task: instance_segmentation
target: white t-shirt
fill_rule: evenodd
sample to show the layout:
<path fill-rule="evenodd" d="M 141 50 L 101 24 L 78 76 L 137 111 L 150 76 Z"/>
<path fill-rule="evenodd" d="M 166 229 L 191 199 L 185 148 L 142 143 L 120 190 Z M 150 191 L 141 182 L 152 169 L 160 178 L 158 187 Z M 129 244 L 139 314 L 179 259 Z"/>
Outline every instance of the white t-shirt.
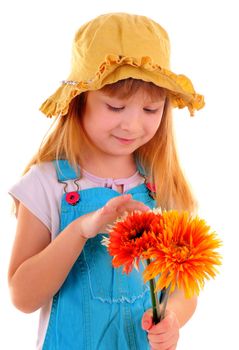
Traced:
<path fill-rule="evenodd" d="M 22 202 L 25 207 L 29 210 L 47 227 L 50 232 L 52 241 L 55 238 L 59 231 L 61 203 L 61 199 L 64 192 L 64 184 L 58 182 L 55 168 L 52 162 L 46 162 L 39 165 L 32 166 L 30 170 L 9 190 L 9 194 L 13 197 L 16 207 L 16 216 L 18 211 L 19 202 Z M 82 171 L 82 177 L 77 182 L 81 190 L 94 187 L 109 187 L 115 189 L 117 189 L 118 184 L 123 186 L 123 193 L 132 188 L 143 183 L 144 183 L 144 178 L 137 172 L 132 176 L 126 179 L 107 179 L 97 177 L 83 170 Z M 48 324 L 52 301 L 43 306 L 40 311 L 39 330 L 38 334 L 37 347 L 38 350 L 42 349 L 44 339 Z M 67 181 L 67 192 L 76 191 L 76 185 L 73 180 Z"/>

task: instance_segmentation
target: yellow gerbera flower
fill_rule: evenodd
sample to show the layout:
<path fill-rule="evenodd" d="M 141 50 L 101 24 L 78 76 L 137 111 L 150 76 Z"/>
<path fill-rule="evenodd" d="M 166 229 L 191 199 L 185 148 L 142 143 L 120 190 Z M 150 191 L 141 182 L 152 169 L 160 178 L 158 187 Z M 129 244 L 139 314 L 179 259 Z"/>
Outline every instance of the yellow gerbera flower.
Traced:
<path fill-rule="evenodd" d="M 160 235 L 157 238 L 157 243 L 151 247 L 143 254 L 144 258 L 153 260 L 147 267 L 143 274 L 145 282 L 159 275 L 156 285 L 156 291 L 166 288 L 170 285 L 170 293 L 174 290 L 176 286 L 180 289 L 184 290 L 186 297 L 190 297 L 195 294 L 199 294 L 200 289 L 204 286 L 205 280 L 211 277 L 215 277 L 217 270 L 215 266 L 221 264 L 221 256 L 214 250 L 221 245 L 221 242 L 211 230 L 204 220 L 197 217 L 193 218 L 186 212 L 180 213 L 176 211 L 164 211 L 162 215 L 163 228 Z"/>

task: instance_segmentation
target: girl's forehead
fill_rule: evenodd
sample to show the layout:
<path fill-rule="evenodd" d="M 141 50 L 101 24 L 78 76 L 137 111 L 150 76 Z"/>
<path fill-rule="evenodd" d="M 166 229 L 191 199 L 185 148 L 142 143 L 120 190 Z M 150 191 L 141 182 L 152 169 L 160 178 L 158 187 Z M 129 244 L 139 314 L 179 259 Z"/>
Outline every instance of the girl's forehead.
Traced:
<path fill-rule="evenodd" d="M 104 86 L 103 88 L 99 90 L 103 95 L 120 99 L 127 100 L 135 98 L 138 98 L 152 102 L 156 102 L 163 99 L 164 100 L 166 96 L 166 90 L 162 88 L 151 83 L 136 80 L 132 79 L 133 80 L 120 81 L 116 83 L 109 85 Z"/>
<path fill-rule="evenodd" d="M 139 100 L 144 103 L 155 103 L 166 99 L 166 95 L 165 91 L 157 94 L 153 94 L 143 89 L 139 89 L 133 93 L 127 94 L 123 94 L 117 91 L 116 90 L 114 94 L 103 91 L 99 91 L 99 94 L 106 97 L 117 100 L 126 101 Z"/>

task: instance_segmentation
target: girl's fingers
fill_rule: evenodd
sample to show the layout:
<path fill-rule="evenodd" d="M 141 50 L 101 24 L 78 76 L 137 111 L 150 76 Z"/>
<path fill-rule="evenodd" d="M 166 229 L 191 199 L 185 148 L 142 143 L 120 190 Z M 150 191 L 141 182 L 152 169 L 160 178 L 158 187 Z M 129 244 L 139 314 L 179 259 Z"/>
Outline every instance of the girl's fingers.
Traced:
<path fill-rule="evenodd" d="M 154 325 L 152 319 L 152 310 L 147 310 L 144 314 L 142 318 L 142 328 L 148 332 L 148 339 L 152 349 L 159 350 L 172 350 L 176 349 L 176 347 L 179 337 L 179 324 L 175 314 L 171 311 L 167 311 L 165 319 L 158 324 Z"/>
<path fill-rule="evenodd" d="M 118 196 L 108 201 L 106 205 L 100 209 L 94 212 L 85 215 L 80 218 L 81 223 L 82 237 L 89 238 L 94 237 L 97 233 L 101 232 L 105 232 L 108 226 L 114 222 L 118 217 L 122 216 L 125 212 L 129 212 L 137 210 L 144 211 L 149 210 L 149 207 L 138 201 L 132 199 L 132 196 L 129 194 L 125 194 L 127 195 Z"/>
<path fill-rule="evenodd" d="M 118 212 L 117 211 L 121 206 L 125 206 L 127 202 L 131 201 L 132 200 L 132 196 L 129 194 L 126 195 L 118 196 L 114 198 L 113 198 L 107 202 L 105 206 L 101 208 L 102 214 L 106 214 L 114 212 Z"/>
<path fill-rule="evenodd" d="M 156 344 L 150 344 L 150 350 L 176 350 L 177 346 L 177 344 L 174 345 L 169 347 L 170 348 L 165 348 L 160 345 Z"/>
<path fill-rule="evenodd" d="M 141 323 L 143 329 L 147 331 L 153 326 L 152 314 L 152 310 L 150 309 L 146 311 L 143 315 Z"/>
<path fill-rule="evenodd" d="M 167 350 L 173 348 L 171 347 L 176 347 L 179 337 L 179 335 L 175 333 L 170 338 L 166 339 L 165 339 L 162 337 L 154 335 L 148 335 L 148 339 L 151 346 L 157 349 Z"/>
<path fill-rule="evenodd" d="M 132 199 L 132 196 L 129 194 L 125 195 L 124 195 L 116 197 L 112 199 L 102 208 L 101 213 L 103 215 L 113 214 L 117 216 L 123 215 L 126 212 L 128 212 L 136 210 L 144 211 L 149 210 L 149 207 L 138 201 Z"/>
<path fill-rule="evenodd" d="M 179 329 L 179 323 L 176 316 L 174 312 L 170 311 L 169 312 L 167 309 L 166 316 L 161 322 L 156 325 L 154 325 L 150 331 L 151 334 L 166 333 L 170 333 L 171 329 L 173 332 L 175 329 Z"/>

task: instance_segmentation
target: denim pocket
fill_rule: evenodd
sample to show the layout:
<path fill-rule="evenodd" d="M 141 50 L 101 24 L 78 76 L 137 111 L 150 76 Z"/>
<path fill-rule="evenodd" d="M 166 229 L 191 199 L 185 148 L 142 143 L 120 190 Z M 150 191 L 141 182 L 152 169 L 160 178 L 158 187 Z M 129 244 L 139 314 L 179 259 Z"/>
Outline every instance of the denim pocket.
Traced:
<path fill-rule="evenodd" d="M 103 302 L 113 303 L 126 302 L 132 303 L 137 299 L 142 298 L 149 289 L 148 285 L 143 283 L 141 271 L 137 272 L 134 268 L 130 274 L 126 274 L 122 272 L 122 268 L 114 268 L 112 265 L 112 259 L 108 252 L 106 247 L 101 244 L 102 238 L 101 233 L 94 238 L 87 241 L 83 253 L 89 279 L 89 284 L 92 298 L 100 300 Z"/>

